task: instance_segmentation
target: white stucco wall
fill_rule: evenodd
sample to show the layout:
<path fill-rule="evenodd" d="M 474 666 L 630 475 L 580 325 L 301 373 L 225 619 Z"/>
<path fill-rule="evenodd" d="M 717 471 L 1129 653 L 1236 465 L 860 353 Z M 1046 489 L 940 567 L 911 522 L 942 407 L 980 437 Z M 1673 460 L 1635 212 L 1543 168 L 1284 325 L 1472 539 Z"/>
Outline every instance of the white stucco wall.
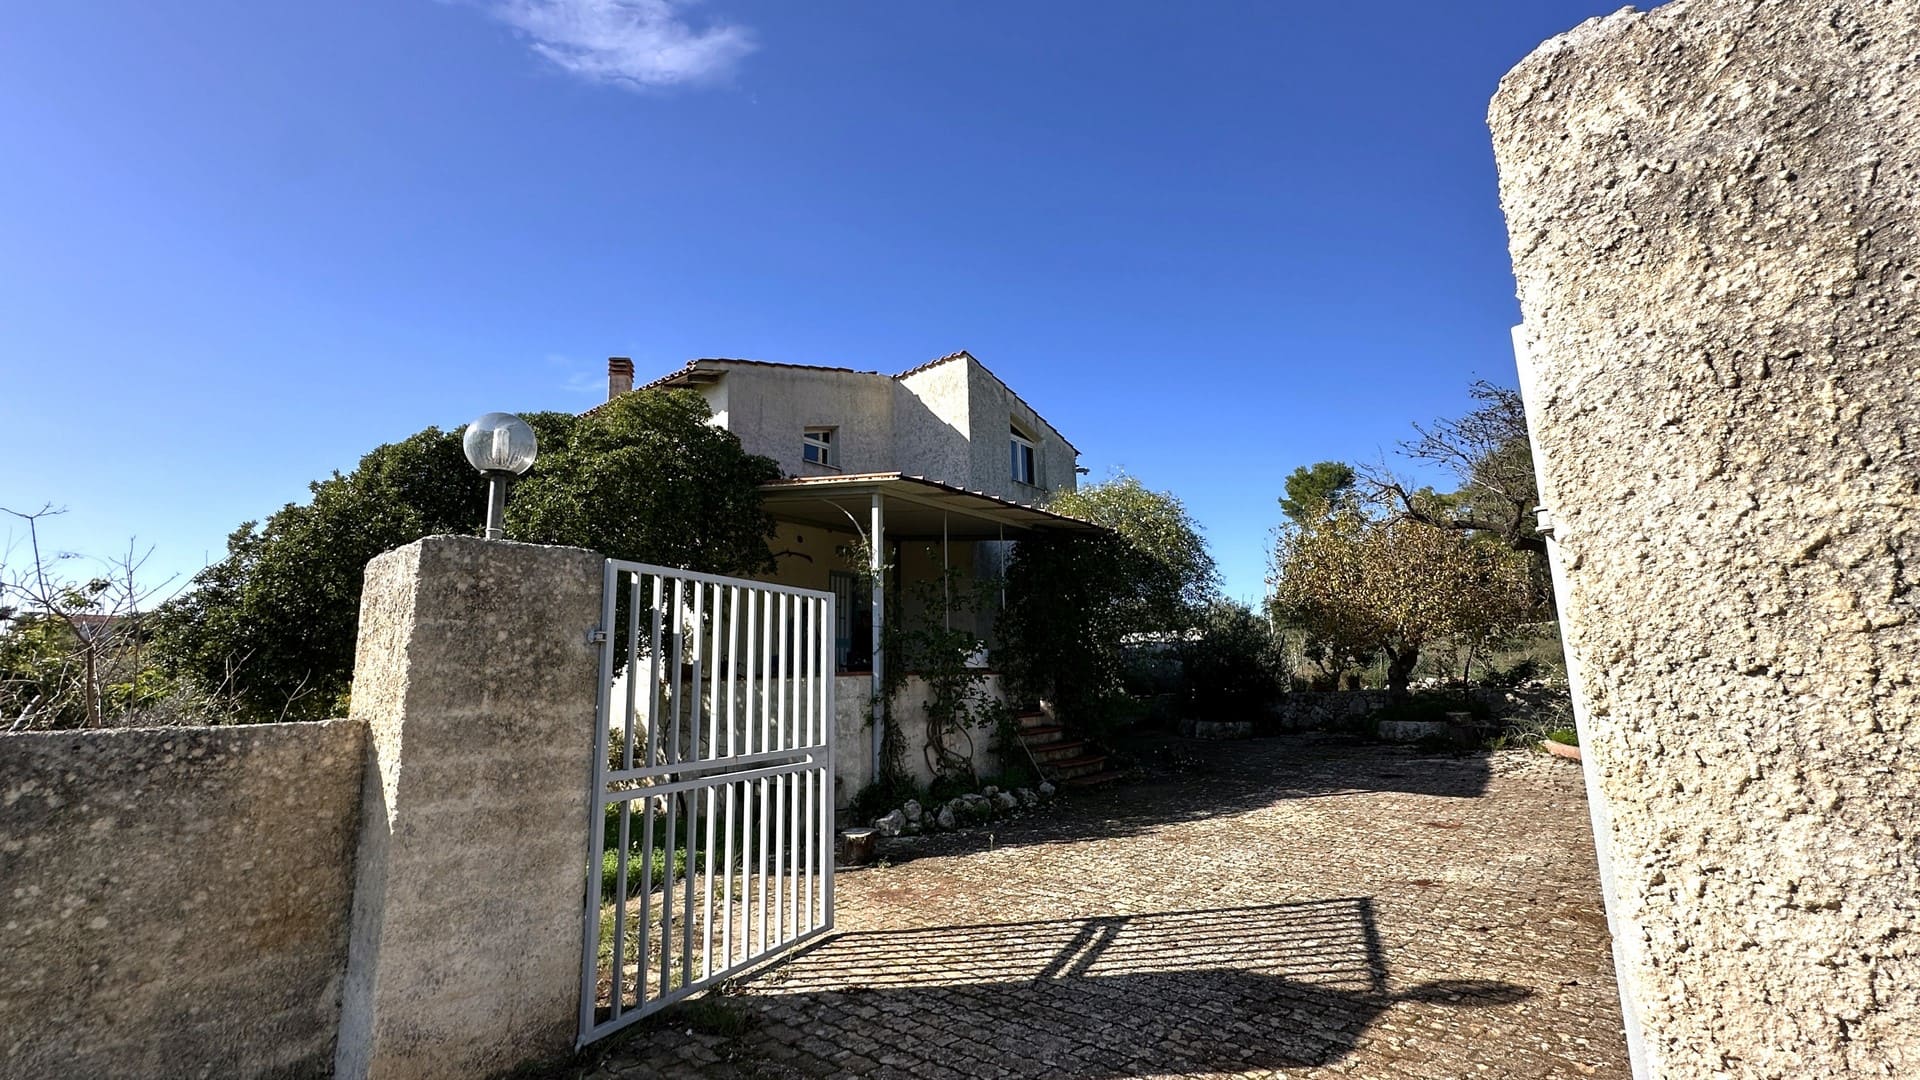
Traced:
<path fill-rule="evenodd" d="M 702 391 L 715 413 L 715 420 L 739 437 L 746 451 L 775 459 L 786 475 L 797 476 L 887 471 L 895 469 L 893 380 L 867 373 L 743 364 L 729 366 L 723 379 Z M 835 427 L 839 462 L 838 469 L 805 464 L 802 454 L 804 429 L 816 426 Z"/>
<path fill-rule="evenodd" d="M 952 361 L 891 381 L 894 389 L 895 464 L 888 468 L 962 487 L 972 487 L 973 471 L 969 442 L 969 393 L 968 364 Z"/>
<path fill-rule="evenodd" d="M 836 806 L 844 808 L 863 787 L 873 781 L 870 683 L 865 675 L 840 676 L 836 683 L 835 748 Z M 901 765 L 905 774 L 923 785 L 934 779 L 927 761 L 924 707 L 929 695 L 926 682 L 910 676 L 895 698 L 892 711 L 906 744 Z M 999 771 L 1000 765 L 991 747 L 991 730 L 973 730 L 971 747 L 975 770 L 984 776 Z M 982 675 L 984 689 L 996 700 L 1005 700 L 1001 679 L 997 674 Z M 968 748 L 965 738 L 949 738 L 950 747 L 964 754 Z M 865 824 L 843 821 L 841 825 Z"/>
<path fill-rule="evenodd" d="M 964 355 L 897 379 L 877 373 L 739 363 L 723 365 L 725 377 L 700 389 L 714 415 L 714 422 L 736 434 L 747 451 L 773 458 L 788 476 L 807 476 L 898 471 L 1024 503 L 1041 504 L 1053 493 L 1075 489 L 1077 456 L 1060 433 L 975 360 Z M 1036 485 L 1014 483 L 1010 465 L 1010 429 L 1016 425 L 1035 442 Z M 835 427 L 837 462 L 830 468 L 803 461 L 803 432 L 809 427 Z"/>
<path fill-rule="evenodd" d="M 971 470 L 975 481 L 969 486 L 1001 498 L 1022 503 L 1043 504 L 1052 493 L 1076 489 L 1075 456 L 1062 435 L 983 367 L 970 359 L 953 363 L 967 368 Z M 1012 479 L 1010 456 L 1010 429 L 1017 425 L 1035 444 L 1035 485 L 1017 483 Z"/>

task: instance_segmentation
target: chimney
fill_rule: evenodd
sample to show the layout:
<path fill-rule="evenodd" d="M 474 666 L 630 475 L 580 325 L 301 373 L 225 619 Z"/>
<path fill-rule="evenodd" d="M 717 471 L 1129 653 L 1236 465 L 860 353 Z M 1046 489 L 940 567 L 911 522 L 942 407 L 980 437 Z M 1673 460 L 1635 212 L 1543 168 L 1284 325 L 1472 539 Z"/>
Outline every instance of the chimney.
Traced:
<path fill-rule="evenodd" d="M 608 396 L 609 400 L 633 389 L 634 369 L 632 359 L 625 357 L 609 357 L 608 362 Z"/>

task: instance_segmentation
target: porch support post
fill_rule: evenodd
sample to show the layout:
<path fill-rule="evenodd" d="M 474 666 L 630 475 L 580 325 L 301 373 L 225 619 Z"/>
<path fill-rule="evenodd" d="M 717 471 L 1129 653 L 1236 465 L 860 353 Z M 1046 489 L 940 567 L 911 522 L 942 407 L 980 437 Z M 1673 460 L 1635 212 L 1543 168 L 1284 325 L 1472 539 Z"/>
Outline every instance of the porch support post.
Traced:
<path fill-rule="evenodd" d="M 871 497 L 871 519 L 869 532 L 871 587 L 871 630 L 872 636 L 871 689 L 871 781 L 877 783 L 881 778 L 884 729 L 884 638 L 885 586 L 884 553 L 886 549 L 884 497 L 876 491 Z"/>

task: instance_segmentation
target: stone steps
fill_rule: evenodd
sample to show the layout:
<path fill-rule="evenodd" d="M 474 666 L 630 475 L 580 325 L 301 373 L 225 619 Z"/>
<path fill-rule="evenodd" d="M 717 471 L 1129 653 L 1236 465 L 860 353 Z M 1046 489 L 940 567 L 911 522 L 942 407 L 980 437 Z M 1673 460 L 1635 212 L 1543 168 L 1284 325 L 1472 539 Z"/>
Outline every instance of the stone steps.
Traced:
<path fill-rule="evenodd" d="M 1122 779 L 1126 773 L 1117 769 L 1107 769 L 1100 772 L 1085 774 L 1061 780 L 1061 785 L 1083 789 L 1099 787 L 1114 783 Z"/>
<path fill-rule="evenodd" d="M 1124 774 L 1119 770 L 1109 768 L 1109 756 L 1096 744 L 1058 723 L 1045 710 L 1025 710 L 1015 717 L 1019 737 L 1030 758 L 1045 778 L 1058 784 L 1086 788 L 1101 786 L 1119 779 Z"/>
<path fill-rule="evenodd" d="M 1043 766 L 1081 756 L 1092 745 L 1085 739 L 1062 739 L 1036 745 L 1029 743 L 1029 749 Z"/>

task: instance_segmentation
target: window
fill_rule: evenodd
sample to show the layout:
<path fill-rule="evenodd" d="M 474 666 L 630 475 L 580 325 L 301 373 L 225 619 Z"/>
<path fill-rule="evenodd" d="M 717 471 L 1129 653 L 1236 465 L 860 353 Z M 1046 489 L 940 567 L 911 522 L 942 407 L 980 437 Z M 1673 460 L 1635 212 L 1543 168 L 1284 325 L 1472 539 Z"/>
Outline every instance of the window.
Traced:
<path fill-rule="evenodd" d="M 805 462 L 831 467 L 837 465 L 837 455 L 835 451 L 834 440 L 836 429 L 832 428 L 806 428 L 803 435 L 803 458 Z"/>
<path fill-rule="evenodd" d="M 1037 484 L 1035 469 L 1035 443 L 1016 428 L 1010 431 L 1011 443 L 1011 477 L 1016 482 L 1031 485 Z"/>

